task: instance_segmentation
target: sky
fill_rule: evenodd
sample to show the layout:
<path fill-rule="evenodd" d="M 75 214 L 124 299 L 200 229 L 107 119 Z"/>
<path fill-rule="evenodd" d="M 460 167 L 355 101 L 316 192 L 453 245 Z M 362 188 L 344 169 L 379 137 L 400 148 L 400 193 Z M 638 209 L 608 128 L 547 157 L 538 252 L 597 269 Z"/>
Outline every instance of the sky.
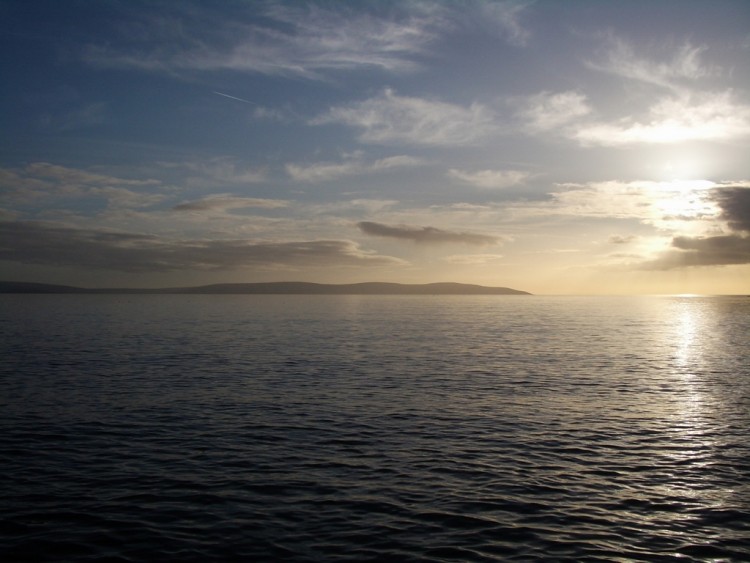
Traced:
<path fill-rule="evenodd" d="M 99 287 L 154 287 L 272 281 L 429 283 L 447 281 L 509 287 L 542 294 L 750 294 L 750 2 L 745 0 L 317 1 L 0 0 L 0 279 Z"/>

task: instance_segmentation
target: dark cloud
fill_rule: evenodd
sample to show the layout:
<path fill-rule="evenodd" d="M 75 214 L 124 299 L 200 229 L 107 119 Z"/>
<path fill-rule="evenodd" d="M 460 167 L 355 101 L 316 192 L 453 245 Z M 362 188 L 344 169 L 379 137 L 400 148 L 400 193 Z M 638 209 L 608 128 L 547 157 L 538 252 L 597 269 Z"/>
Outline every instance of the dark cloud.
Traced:
<path fill-rule="evenodd" d="M 166 240 L 156 236 L 69 227 L 51 223 L 0 221 L 0 260 L 24 263 L 116 270 L 126 272 L 158 272 L 195 269 L 202 270 L 232 269 L 249 266 L 284 266 L 305 267 L 328 266 L 377 266 L 403 263 L 397 258 L 370 253 L 361 249 L 354 242 L 342 240 L 325 240 L 282 242 L 257 242 L 242 240 Z"/>
<path fill-rule="evenodd" d="M 386 237 L 409 240 L 419 243 L 428 244 L 457 243 L 476 245 L 486 245 L 497 244 L 501 240 L 497 237 L 472 233 L 447 231 L 431 227 L 418 227 L 402 225 L 394 226 L 373 222 L 360 222 L 356 225 L 363 233 L 374 236 Z"/>
<path fill-rule="evenodd" d="M 692 237 L 684 236 L 673 237 L 672 248 L 654 260 L 642 263 L 641 267 L 645 269 L 665 270 L 689 267 L 750 264 L 750 232 L 750 186 L 734 186 L 732 187 L 720 187 L 712 189 L 710 196 L 721 209 L 720 218 L 725 221 L 733 232 L 725 235 Z"/>
<path fill-rule="evenodd" d="M 673 249 L 665 253 L 660 257 L 643 265 L 645 269 L 666 270 L 694 266 L 706 266 L 750 264 L 750 236 L 743 236 L 735 234 L 709 237 L 675 237 L 672 242 Z"/>
<path fill-rule="evenodd" d="M 727 221 L 730 227 L 736 231 L 745 231 L 750 232 L 750 186 L 744 187 L 717 188 L 712 191 L 712 197 L 722 209 L 722 213 L 721 218 Z"/>

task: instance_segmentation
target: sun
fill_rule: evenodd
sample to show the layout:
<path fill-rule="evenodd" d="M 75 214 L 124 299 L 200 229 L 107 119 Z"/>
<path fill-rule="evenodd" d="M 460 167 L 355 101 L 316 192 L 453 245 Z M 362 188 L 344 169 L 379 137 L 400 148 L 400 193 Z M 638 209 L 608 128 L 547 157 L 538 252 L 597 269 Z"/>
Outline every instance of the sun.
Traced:
<path fill-rule="evenodd" d="M 694 161 L 686 159 L 682 160 L 673 160 L 671 159 L 664 163 L 662 167 L 662 174 L 665 179 L 672 180 L 685 179 L 694 178 L 697 172 L 700 167 Z"/>
<path fill-rule="evenodd" d="M 662 180 L 671 181 L 681 180 L 685 181 L 705 178 L 710 176 L 711 172 L 714 167 L 710 159 L 706 154 L 694 152 L 672 155 L 672 156 L 663 161 L 658 170 L 659 175 Z"/>

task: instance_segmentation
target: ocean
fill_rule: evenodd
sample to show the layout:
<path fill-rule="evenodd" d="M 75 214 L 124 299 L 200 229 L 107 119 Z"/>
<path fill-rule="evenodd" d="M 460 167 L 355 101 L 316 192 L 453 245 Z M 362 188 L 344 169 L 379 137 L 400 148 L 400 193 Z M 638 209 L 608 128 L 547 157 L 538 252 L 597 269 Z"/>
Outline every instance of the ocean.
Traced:
<path fill-rule="evenodd" d="M 356 296 L 251 295 L 1 295 L 0 306 L 0 561 L 25 561 L 750 561 L 750 297 Z"/>

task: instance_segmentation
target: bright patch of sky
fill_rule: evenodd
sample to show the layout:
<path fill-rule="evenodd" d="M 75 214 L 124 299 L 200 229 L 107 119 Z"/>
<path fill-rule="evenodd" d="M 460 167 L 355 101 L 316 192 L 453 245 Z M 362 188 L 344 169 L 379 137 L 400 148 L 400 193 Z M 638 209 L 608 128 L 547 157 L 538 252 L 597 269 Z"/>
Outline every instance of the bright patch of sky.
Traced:
<path fill-rule="evenodd" d="M 205 2 L 0 0 L 0 66 L 5 86 L 0 93 L 0 241 L 1 279 L 96 286 L 173 286 L 223 282 L 300 280 L 333 283 L 388 281 L 411 283 L 450 281 L 506 286 L 538 293 L 750 293 L 750 4 L 744 0 L 518 1 L 253 1 Z"/>

